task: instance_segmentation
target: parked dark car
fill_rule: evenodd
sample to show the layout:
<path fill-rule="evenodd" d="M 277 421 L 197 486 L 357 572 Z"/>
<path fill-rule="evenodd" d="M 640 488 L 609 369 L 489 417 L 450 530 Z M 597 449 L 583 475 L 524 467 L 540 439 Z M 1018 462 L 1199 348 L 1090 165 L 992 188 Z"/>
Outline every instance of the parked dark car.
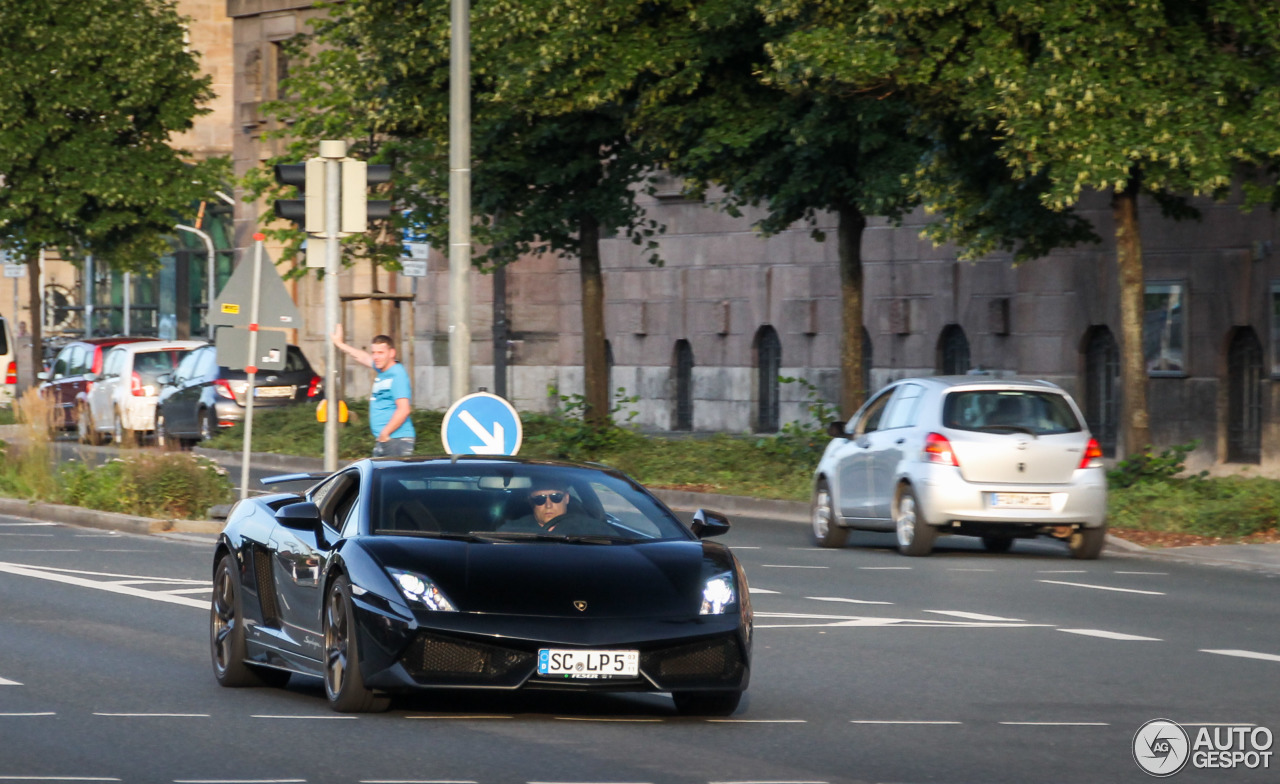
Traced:
<path fill-rule="evenodd" d="M 341 712 L 383 711 L 396 693 L 438 689 L 669 692 L 680 713 L 720 715 L 734 713 L 749 682 L 753 618 L 745 573 L 729 547 L 706 539 L 729 531 L 727 517 L 699 509 L 689 527 L 641 486 L 619 472 L 596 466 L 515 458 L 456 455 L 452 458 L 364 459 L 322 479 L 302 495 L 282 493 L 250 497 L 234 506 L 212 556 L 213 596 L 209 638 L 214 675 L 222 686 L 283 685 L 295 673 L 322 679 L 331 708 Z M 542 524 L 530 521 L 536 508 L 564 503 L 566 511 Z"/>
<path fill-rule="evenodd" d="M 157 340 L 156 338 L 115 336 L 116 337 L 90 338 L 70 341 L 62 347 L 54 358 L 48 371 L 38 373 L 40 394 L 51 402 L 56 412 L 55 423 L 63 429 L 77 429 L 80 412 L 87 406 L 87 394 L 93 382 L 86 378 L 88 373 L 101 374 L 105 350 L 119 344 Z"/>
<path fill-rule="evenodd" d="M 156 429 L 156 442 L 162 446 L 175 444 L 187 446 L 211 437 L 220 429 L 243 421 L 248 383 L 246 372 L 218 365 L 214 345 L 205 345 L 185 355 L 173 373 L 159 378 L 162 387 L 158 395 Z M 317 402 L 323 398 L 323 384 L 298 346 L 287 347 L 286 367 L 279 371 L 259 371 L 255 378 L 255 408 L 279 407 L 308 402 Z"/>

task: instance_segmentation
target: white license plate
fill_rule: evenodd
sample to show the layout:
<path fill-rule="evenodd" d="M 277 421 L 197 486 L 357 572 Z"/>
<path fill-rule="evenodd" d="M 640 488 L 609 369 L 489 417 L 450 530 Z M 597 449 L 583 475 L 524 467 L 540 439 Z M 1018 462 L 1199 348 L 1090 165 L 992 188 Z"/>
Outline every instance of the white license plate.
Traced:
<path fill-rule="evenodd" d="M 592 679 L 605 678 L 632 677 L 638 676 L 638 650 L 584 650 L 540 649 L 538 661 L 538 675 Z"/>
<path fill-rule="evenodd" d="M 1050 493 L 993 493 L 992 507 L 1019 509 L 1049 509 L 1051 505 Z"/>
<path fill-rule="evenodd" d="M 255 397 L 262 398 L 278 398 L 291 397 L 294 393 L 294 388 L 291 386 L 273 386 L 271 387 L 255 387 Z"/>

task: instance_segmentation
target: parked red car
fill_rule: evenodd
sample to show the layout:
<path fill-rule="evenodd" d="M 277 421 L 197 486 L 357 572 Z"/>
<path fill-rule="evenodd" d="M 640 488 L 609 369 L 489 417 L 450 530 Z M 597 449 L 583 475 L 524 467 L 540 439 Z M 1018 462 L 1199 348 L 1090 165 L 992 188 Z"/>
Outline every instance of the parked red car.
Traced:
<path fill-rule="evenodd" d="M 79 412 L 86 404 L 86 395 L 93 383 L 84 377 L 89 373 L 101 374 L 105 349 L 124 343 L 156 340 L 156 337 L 118 337 L 90 338 L 72 341 L 61 348 L 48 371 L 38 373 L 40 394 L 52 403 L 56 412 L 54 421 L 63 429 L 77 429 Z"/>

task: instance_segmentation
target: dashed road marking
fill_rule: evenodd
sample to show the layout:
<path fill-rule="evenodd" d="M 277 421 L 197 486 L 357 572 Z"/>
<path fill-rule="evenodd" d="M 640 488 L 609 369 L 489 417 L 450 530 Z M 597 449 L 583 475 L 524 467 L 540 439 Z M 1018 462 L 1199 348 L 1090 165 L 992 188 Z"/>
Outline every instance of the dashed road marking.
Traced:
<path fill-rule="evenodd" d="M 118 713 L 94 712 L 93 716 L 120 718 L 210 718 L 210 714 L 182 713 Z"/>
<path fill-rule="evenodd" d="M 1136 575 L 1159 576 L 1168 576 L 1169 573 L 1163 572 L 1137 571 L 1117 571 L 1113 574 L 1122 575 Z"/>
<path fill-rule="evenodd" d="M 1163 641 L 1159 638 L 1156 638 L 1101 630 L 1087 629 L 1071 629 L 1061 628 L 1057 631 L 1075 634 L 1122 641 Z"/>
<path fill-rule="evenodd" d="M 795 565 L 785 564 L 762 564 L 759 566 L 770 568 L 782 568 L 805 569 L 828 569 L 831 567 L 825 566 Z"/>
<path fill-rule="evenodd" d="M 871 605 L 892 605 L 892 602 L 883 601 L 863 600 L 835 597 L 805 597 L 808 599 L 818 601 Z"/>
<path fill-rule="evenodd" d="M 1061 581 L 1051 580 L 1040 580 L 1042 583 L 1110 591 L 1148 595 L 1163 596 L 1167 594 L 1162 592 L 1114 587 L 1108 586 Z"/>
<path fill-rule="evenodd" d="M 598 717 L 568 717 L 558 716 L 554 719 L 565 721 L 596 722 L 607 723 L 660 723 L 665 720 L 661 718 L 620 718 Z"/>
<path fill-rule="evenodd" d="M 1280 655 L 1242 650 L 1230 649 L 1200 649 L 1201 652 L 1244 658 L 1248 658 L 1260 660 L 1280 662 Z"/>
<path fill-rule="evenodd" d="M 914 567 L 906 566 L 866 566 L 857 568 L 860 570 L 910 570 Z"/>
<path fill-rule="evenodd" d="M 1004 622 L 1019 623 L 1024 622 L 1020 619 L 1014 619 L 977 613 L 959 611 L 937 610 L 924 610 L 924 612 L 949 616 L 978 621 Z"/>
<path fill-rule="evenodd" d="M 780 592 L 771 590 L 753 587 L 749 587 L 749 593 L 753 595 L 776 595 Z"/>

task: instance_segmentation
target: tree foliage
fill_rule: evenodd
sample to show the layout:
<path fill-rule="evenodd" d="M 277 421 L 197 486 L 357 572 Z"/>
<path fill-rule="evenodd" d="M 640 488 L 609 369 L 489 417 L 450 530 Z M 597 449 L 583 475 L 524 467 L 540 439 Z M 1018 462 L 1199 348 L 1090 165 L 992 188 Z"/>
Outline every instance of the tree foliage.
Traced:
<path fill-rule="evenodd" d="M 0 235 L 19 255 L 29 258 L 45 247 L 92 253 L 106 262 L 135 268 L 154 263 L 166 248 L 162 237 L 173 230 L 176 212 L 217 187 L 218 164 L 191 165 L 169 143 L 173 133 L 188 129 L 210 95 L 208 77 L 199 77 L 196 56 L 183 48 L 184 27 L 170 0 L 0 0 L 0 73 L 0 176 Z"/>

